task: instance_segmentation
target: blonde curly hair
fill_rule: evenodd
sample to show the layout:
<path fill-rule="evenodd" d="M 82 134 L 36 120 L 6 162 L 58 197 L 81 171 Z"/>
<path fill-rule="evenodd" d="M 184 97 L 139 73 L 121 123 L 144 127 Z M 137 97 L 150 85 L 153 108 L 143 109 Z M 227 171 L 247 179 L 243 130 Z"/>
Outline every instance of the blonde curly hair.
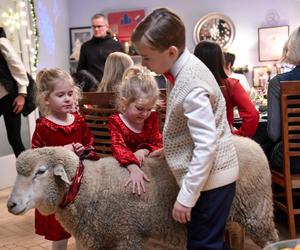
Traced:
<path fill-rule="evenodd" d="M 74 87 L 73 92 L 74 103 L 77 103 L 80 97 L 80 90 L 75 84 L 73 79 L 68 72 L 65 71 L 59 68 L 48 69 L 44 68 L 44 69 L 39 71 L 36 78 L 36 102 L 40 110 L 40 111 L 43 115 L 47 115 L 51 113 L 51 111 L 48 106 L 45 102 L 45 98 L 49 96 L 51 92 L 53 92 L 56 86 L 62 84 L 69 84 Z"/>
<path fill-rule="evenodd" d="M 121 85 L 119 86 L 118 95 L 117 93 L 116 103 L 117 109 L 122 113 L 126 107 L 140 98 L 147 99 L 155 102 L 155 104 L 159 104 L 160 100 L 159 99 L 160 92 L 156 81 L 154 77 L 148 69 L 144 67 L 140 66 L 132 66 L 127 69 L 124 73 Z"/>

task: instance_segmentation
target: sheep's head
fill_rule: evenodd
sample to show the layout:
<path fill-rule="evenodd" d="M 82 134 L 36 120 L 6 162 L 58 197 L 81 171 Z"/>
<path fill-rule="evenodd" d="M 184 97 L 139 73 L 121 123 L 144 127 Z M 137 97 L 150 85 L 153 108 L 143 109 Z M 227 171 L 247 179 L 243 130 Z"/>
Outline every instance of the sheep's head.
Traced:
<path fill-rule="evenodd" d="M 61 147 L 45 147 L 43 148 L 31 149 L 24 152 L 19 156 L 16 163 L 17 175 L 14 186 L 7 203 L 8 211 L 16 215 L 23 214 L 31 208 L 38 208 L 40 212 L 46 215 L 49 214 L 54 213 L 62 200 L 70 185 L 70 176 L 73 176 L 79 160 L 75 153 Z"/>

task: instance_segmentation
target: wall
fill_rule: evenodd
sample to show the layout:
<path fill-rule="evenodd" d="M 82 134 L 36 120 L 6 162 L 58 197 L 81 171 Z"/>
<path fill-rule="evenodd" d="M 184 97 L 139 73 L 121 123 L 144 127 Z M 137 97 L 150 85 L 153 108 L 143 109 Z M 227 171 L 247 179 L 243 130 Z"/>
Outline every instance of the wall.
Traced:
<path fill-rule="evenodd" d="M 251 71 L 252 66 L 273 64 L 272 62 L 262 63 L 258 62 L 258 48 L 257 44 L 258 36 L 257 28 L 287 24 L 290 26 L 290 31 L 300 24 L 300 0 L 251 0 L 241 0 L 237 1 L 231 0 L 200 0 L 202 1 L 192 0 L 181 1 L 179 0 L 154 0 L 150 1 L 146 0 L 133 0 L 129 1 L 113 0 L 105 0 L 99 1 L 93 0 L 85 1 L 84 6 L 80 0 L 68 0 L 68 6 L 70 27 L 77 27 L 90 25 L 90 17 L 97 12 L 101 12 L 105 13 L 115 11 L 138 9 L 145 9 L 147 14 L 156 8 L 165 7 L 172 9 L 182 18 L 186 26 L 186 35 L 188 48 L 193 51 L 195 45 L 193 39 L 193 29 L 199 19 L 208 13 L 213 12 L 220 12 L 231 18 L 235 25 L 236 29 L 236 36 L 234 42 L 228 51 L 236 53 L 237 57 L 236 66 L 241 66 L 246 63 Z M 251 78 L 251 72 L 248 72 L 248 78 Z"/>
<path fill-rule="evenodd" d="M 68 7 L 67 0 L 38 0 L 40 1 L 35 1 L 39 32 L 40 37 L 38 69 L 54 67 L 59 67 L 68 70 L 69 68 L 68 58 L 69 56 L 69 24 Z"/>

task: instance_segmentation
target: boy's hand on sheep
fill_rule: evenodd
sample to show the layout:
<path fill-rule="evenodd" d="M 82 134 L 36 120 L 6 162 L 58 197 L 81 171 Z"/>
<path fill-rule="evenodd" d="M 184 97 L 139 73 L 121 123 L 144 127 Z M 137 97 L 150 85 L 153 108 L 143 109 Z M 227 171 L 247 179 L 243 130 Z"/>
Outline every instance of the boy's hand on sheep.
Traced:
<path fill-rule="evenodd" d="M 154 151 L 149 154 L 149 157 L 156 157 L 161 159 L 164 158 L 164 149 L 162 148 L 159 149 Z"/>
<path fill-rule="evenodd" d="M 191 212 L 192 208 L 188 207 L 185 206 L 181 204 L 177 201 L 176 201 L 173 208 L 172 215 L 174 220 L 181 223 L 186 223 L 190 221 L 191 219 Z"/>
<path fill-rule="evenodd" d="M 138 150 L 134 153 L 134 154 L 136 158 L 141 162 L 139 163 L 142 163 L 147 155 L 148 155 L 150 151 L 147 149 L 140 149 Z"/>
<path fill-rule="evenodd" d="M 145 181 L 149 182 L 150 180 L 146 175 L 137 165 L 133 164 L 129 165 L 128 164 L 127 168 L 130 173 L 130 177 L 125 186 L 128 186 L 131 182 L 132 184 L 132 193 L 135 194 L 136 192 L 137 190 L 137 192 L 140 196 L 143 190 L 144 194 L 146 192 Z"/>

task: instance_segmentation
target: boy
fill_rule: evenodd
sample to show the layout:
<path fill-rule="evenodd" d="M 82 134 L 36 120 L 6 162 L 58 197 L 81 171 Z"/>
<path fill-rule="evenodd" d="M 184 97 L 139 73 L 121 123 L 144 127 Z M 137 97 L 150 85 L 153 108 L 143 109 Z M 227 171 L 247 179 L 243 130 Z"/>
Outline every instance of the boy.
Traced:
<path fill-rule="evenodd" d="M 175 82 L 168 96 L 166 119 L 163 132 L 164 152 L 168 164 L 181 188 L 173 209 L 173 218 L 180 223 L 187 223 L 188 235 L 188 249 L 214 250 L 221 249 L 229 249 L 224 242 L 224 232 L 226 222 L 235 193 L 235 184 L 238 174 L 238 162 L 226 116 L 225 101 L 218 85 L 212 74 L 203 63 L 189 52 L 185 47 L 185 28 L 183 23 L 177 15 L 165 8 L 155 10 L 144 19 L 135 29 L 131 38 L 137 51 L 142 57 L 142 64 L 156 73 L 168 73 L 168 79 Z"/>

